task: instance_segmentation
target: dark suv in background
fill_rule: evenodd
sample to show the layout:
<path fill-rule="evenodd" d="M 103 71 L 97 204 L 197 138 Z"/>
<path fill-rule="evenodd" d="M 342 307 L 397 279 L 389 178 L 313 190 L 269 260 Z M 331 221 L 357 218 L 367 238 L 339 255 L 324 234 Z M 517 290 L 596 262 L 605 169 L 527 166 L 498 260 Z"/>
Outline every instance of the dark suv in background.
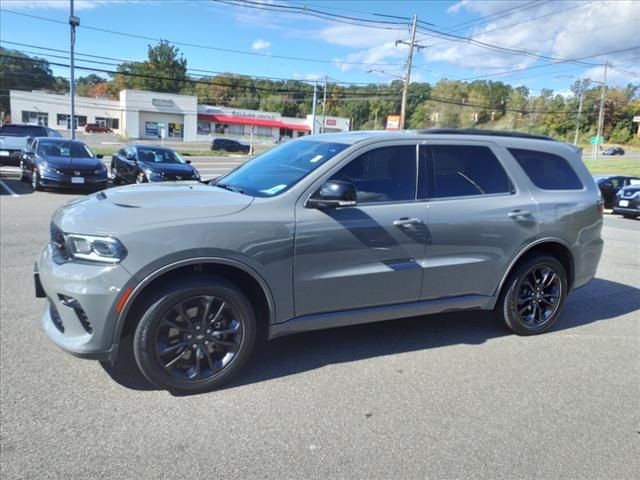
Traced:
<path fill-rule="evenodd" d="M 36 263 L 36 295 L 47 299 L 41 323 L 53 342 L 77 356 L 114 361 L 122 344 L 131 342 L 138 367 L 152 383 L 172 391 L 193 392 L 216 388 L 237 373 L 261 339 L 313 330 L 459 310 L 491 310 L 512 331 L 523 336 L 542 333 L 555 325 L 568 294 L 593 279 L 603 249 L 601 195 L 575 147 L 545 137 L 500 132 L 435 130 L 414 132 L 355 132 L 309 136 L 287 142 L 243 164 L 211 185 L 174 182 L 112 189 L 69 203 L 52 215 L 51 238 Z"/>
<path fill-rule="evenodd" d="M 227 139 L 217 138 L 212 141 L 211 150 L 222 150 L 230 152 L 239 152 L 248 154 L 250 151 L 250 146 L 233 139 Z"/>

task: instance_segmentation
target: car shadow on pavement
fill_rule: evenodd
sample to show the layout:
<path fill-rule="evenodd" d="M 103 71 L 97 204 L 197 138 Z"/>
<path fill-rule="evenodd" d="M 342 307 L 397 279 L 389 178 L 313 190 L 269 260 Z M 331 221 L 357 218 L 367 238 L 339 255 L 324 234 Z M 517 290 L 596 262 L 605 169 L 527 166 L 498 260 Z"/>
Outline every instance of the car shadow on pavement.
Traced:
<path fill-rule="evenodd" d="M 408 318 L 299 334 L 280 338 L 267 342 L 256 352 L 240 374 L 222 389 L 226 389 L 265 381 L 313 370 L 327 365 L 351 362 L 376 357 L 461 344 L 479 345 L 490 339 L 512 334 L 496 320 L 492 312 L 480 311 L 469 311 Z M 572 293 L 557 324 L 549 331 L 550 335 L 565 330 L 577 328 L 592 323 L 611 319 L 640 309 L 640 290 L 631 286 L 595 278 L 589 285 Z M 103 364 L 106 371 L 116 382 L 128 388 L 138 390 L 152 390 L 157 389 L 145 379 L 136 366 L 131 347 L 122 348 L 118 362 L 113 366 Z"/>
<path fill-rule="evenodd" d="M 34 193 L 31 184 L 20 181 L 19 178 L 13 177 L 8 177 L 3 175 L 0 179 L 4 185 L 0 185 L 0 196 L 12 196 L 15 194 L 20 196 Z M 10 190 L 6 190 L 8 186 Z"/>

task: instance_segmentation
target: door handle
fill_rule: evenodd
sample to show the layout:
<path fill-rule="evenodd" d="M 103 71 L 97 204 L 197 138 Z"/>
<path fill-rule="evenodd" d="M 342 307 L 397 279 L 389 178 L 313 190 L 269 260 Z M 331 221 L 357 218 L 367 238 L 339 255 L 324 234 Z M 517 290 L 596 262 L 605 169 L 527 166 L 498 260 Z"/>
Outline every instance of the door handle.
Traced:
<path fill-rule="evenodd" d="M 406 227 L 420 223 L 422 223 L 420 219 L 418 218 L 401 218 L 399 219 L 394 221 L 392 225 L 396 226 Z"/>
<path fill-rule="evenodd" d="M 515 210 L 511 212 L 507 215 L 511 218 L 518 219 L 525 219 L 530 220 L 533 216 L 533 215 L 530 211 L 522 210 Z"/>

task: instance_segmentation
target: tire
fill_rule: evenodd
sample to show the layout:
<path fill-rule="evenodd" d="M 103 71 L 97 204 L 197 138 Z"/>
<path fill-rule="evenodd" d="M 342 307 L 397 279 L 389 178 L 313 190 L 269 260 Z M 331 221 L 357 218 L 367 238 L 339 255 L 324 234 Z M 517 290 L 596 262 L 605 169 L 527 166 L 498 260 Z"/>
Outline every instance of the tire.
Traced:
<path fill-rule="evenodd" d="M 33 169 L 31 177 L 31 181 L 32 187 L 34 191 L 42 191 L 43 189 L 41 183 L 39 171 L 37 169 Z"/>
<path fill-rule="evenodd" d="M 148 180 L 144 174 L 140 173 L 138 173 L 135 178 L 135 183 L 138 184 L 147 183 L 148 181 Z"/>
<path fill-rule="evenodd" d="M 638 217 L 636 215 L 626 214 L 622 214 L 623 217 L 629 219 L 634 219 Z"/>
<path fill-rule="evenodd" d="M 238 288 L 219 277 L 204 277 L 169 285 L 149 300 L 149 305 L 136 328 L 133 340 L 133 350 L 137 365 L 145 377 L 156 386 L 177 393 L 198 393 L 212 390 L 222 385 L 238 373 L 253 351 L 257 330 L 255 314 L 250 302 Z M 184 318 L 180 310 L 189 318 Z M 164 346 L 165 353 L 161 353 Z"/>
<path fill-rule="evenodd" d="M 558 319 L 566 298 L 568 286 L 566 271 L 560 262 L 554 257 L 546 255 L 535 255 L 518 264 L 510 274 L 506 281 L 495 308 L 495 312 L 500 320 L 513 332 L 519 335 L 532 335 L 541 333 L 552 327 Z M 536 283 L 534 279 L 540 280 L 540 285 Z M 552 278 L 548 272 L 555 273 Z"/>
<path fill-rule="evenodd" d="M 29 182 L 29 179 L 27 175 L 26 174 L 23 162 L 21 160 L 20 165 L 20 178 L 19 180 L 26 183 Z"/>
<path fill-rule="evenodd" d="M 111 179 L 113 184 L 115 185 L 119 185 L 122 183 L 120 178 L 117 173 L 117 170 L 112 164 L 111 169 Z"/>

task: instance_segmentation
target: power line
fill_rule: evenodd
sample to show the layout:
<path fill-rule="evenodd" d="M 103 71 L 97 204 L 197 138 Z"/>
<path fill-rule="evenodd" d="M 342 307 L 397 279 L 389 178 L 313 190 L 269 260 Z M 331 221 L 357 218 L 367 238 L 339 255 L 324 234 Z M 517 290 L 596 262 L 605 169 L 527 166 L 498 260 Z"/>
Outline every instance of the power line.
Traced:
<path fill-rule="evenodd" d="M 245 55 L 258 56 L 273 59 L 273 58 L 312 63 L 324 63 L 333 64 L 338 63 L 334 60 L 324 59 L 317 59 L 289 56 L 223 48 L 191 43 L 159 38 L 96 27 L 88 25 L 81 25 L 77 28 L 85 29 L 127 37 L 157 42 L 164 40 L 176 45 L 215 51 Z M 63 21 L 26 13 L 3 9 L 3 12 L 60 24 L 66 25 L 67 23 Z M 346 62 L 338 62 L 347 65 L 384 66 L 388 66 L 397 65 L 394 63 L 347 62 Z"/>

